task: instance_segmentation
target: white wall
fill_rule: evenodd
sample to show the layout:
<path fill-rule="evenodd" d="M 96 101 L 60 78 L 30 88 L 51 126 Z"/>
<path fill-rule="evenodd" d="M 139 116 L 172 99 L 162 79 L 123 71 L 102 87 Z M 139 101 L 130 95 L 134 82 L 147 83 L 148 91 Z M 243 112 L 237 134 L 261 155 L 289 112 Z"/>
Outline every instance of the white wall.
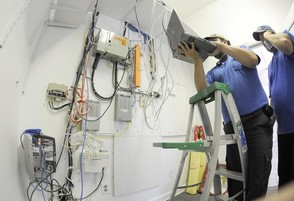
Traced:
<path fill-rule="evenodd" d="M 294 21 L 294 4 L 293 2 L 290 8 L 284 23 L 284 28 L 286 28 L 291 31 L 292 31 L 293 34 L 293 29 L 294 25 L 293 27 Z"/>
<path fill-rule="evenodd" d="M 20 105 L 22 94 L 22 89 L 24 85 L 24 78 L 29 65 L 31 56 L 44 27 L 44 21 L 47 17 L 47 10 L 49 2 L 44 0 L 31 2 L 27 1 L 9 1 L 1 2 L 0 11 L 1 9 L 0 31 L 1 43 L 3 46 L 0 50 L 0 67 L 2 71 L 0 75 L 2 90 L 2 97 L 0 109 L 2 113 L 0 128 L 2 133 L 2 144 L 0 150 L 2 163 L 0 172 L 1 182 L 1 200 L 24 200 L 25 190 L 21 184 L 20 178 L 21 178 L 20 174 L 26 174 L 20 168 L 18 153 L 19 149 L 19 138 L 22 130 L 18 129 Z M 38 7 L 38 12 L 35 8 Z"/>
<path fill-rule="evenodd" d="M 255 31 L 258 26 L 265 24 L 271 25 L 271 27 L 277 31 L 283 30 L 284 21 L 293 2 L 293 0 L 284 0 L 280 1 L 272 0 L 241 0 L 237 1 L 233 0 L 219 0 L 214 3 L 209 5 L 196 13 L 185 19 L 186 22 L 202 37 L 215 33 L 219 33 L 225 35 L 230 40 L 233 45 L 238 45 L 253 41 L 252 32 Z"/>

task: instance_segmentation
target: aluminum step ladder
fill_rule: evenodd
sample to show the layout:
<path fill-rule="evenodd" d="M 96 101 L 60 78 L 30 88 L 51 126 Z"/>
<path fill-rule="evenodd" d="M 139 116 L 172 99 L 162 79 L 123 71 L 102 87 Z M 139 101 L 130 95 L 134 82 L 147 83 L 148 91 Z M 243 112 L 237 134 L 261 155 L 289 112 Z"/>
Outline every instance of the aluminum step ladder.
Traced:
<path fill-rule="evenodd" d="M 190 151 L 205 152 L 207 157 L 208 169 L 205 182 L 200 201 L 207 201 L 213 184 L 215 200 L 232 200 L 243 192 L 244 201 L 245 197 L 247 166 L 247 145 L 241 120 L 230 89 L 228 85 L 219 82 L 215 82 L 205 89 L 190 98 L 189 102 L 190 106 L 190 113 L 185 142 L 167 142 L 153 143 L 153 147 L 160 147 L 166 149 L 178 149 L 183 151 L 177 174 L 170 197 L 170 201 L 174 199 L 178 187 L 186 157 Z M 219 147 L 222 145 L 236 144 L 237 143 L 240 157 L 241 167 L 241 172 L 230 171 L 219 167 L 218 159 Z M 197 103 L 199 110 L 206 136 L 206 140 L 203 141 L 193 142 L 191 137 L 194 112 L 194 107 Z M 221 181 L 221 175 L 231 179 L 243 182 L 243 190 L 234 196 L 229 198 L 222 194 Z M 221 111 L 222 100 L 223 100 L 229 114 L 235 132 L 231 134 L 221 135 L 222 124 Z M 208 113 L 206 108 L 206 104 L 211 102 L 215 100 L 214 129 L 212 129 Z"/>

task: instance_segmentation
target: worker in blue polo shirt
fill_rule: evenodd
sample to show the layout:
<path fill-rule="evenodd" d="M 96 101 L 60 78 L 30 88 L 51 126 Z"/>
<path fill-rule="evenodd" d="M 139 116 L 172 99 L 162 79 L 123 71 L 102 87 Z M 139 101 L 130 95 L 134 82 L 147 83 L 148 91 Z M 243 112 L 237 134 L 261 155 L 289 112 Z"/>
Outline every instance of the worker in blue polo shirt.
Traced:
<path fill-rule="evenodd" d="M 294 78 L 293 80 L 294 72 L 294 37 L 290 32 L 286 30 L 282 33 L 276 33 L 269 25 L 264 25 L 257 28 L 257 29 L 253 34 L 254 40 L 261 41 L 267 50 L 273 53 L 272 59 L 268 68 L 270 97 L 274 110 L 278 126 L 278 166 L 279 188 L 284 185 L 294 180 Z"/>
<path fill-rule="evenodd" d="M 231 46 L 230 41 L 223 36 L 218 34 L 214 34 L 204 39 L 214 42 L 217 46 L 216 50 L 208 55 L 219 59 L 215 67 L 213 68 L 205 75 L 201 58 L 195 48 L 194 43 L 191 48 L 185 43 L 179 43 L 179 50 L 188 57 L 192 58 L 194 62 L 194 81 L 196 89 L 199 91 L 205 88 L 214 82 L 221 82 L 229 85 L 241 118 L 247 142 L 248 150 L 248 163 L 247 170 L 248 176 L 246 189 L 243 189 L 242 182 L 230 179 L 228 181 L 228 190 L 229 196 L 239 201 L 243 200 L 243 193 L 246 192 L 246 201 L 249 201 L 265 195 L 267 191 L 268 181 L 271 169 L 272 149 L 272 136 L 273 128 L 270 122 L 270 109 L 268 105 L 268 99 L 259 79 L 256 67 L 260 61 L 259 57 L 252 51 L 245 47 L 237 47 Z M 226 161 L 227 169 L 235 171 L 241 171 L 240 159 L 237 144 L 227 146 L 227 152 Z M 224 130 L 226 134 L 234 133 L 230 118 L 226 108 L 222 107 L 224 123 Z"/>

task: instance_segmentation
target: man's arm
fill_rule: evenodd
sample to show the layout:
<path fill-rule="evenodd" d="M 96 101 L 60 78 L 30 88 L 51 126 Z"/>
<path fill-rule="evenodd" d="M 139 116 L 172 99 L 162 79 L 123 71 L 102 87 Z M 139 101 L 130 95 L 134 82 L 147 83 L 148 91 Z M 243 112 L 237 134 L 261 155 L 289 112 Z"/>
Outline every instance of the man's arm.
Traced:
<path fill-rule="evenodd" d="M 190 49 L 188 46 L 185 42 L 179 44 L 179 50 L 188 57 L 192 58 L 194 62 L 194 83 L 197 90 L 198 91 L 199 91 L 207 87 L 208 86 L 205 74 L 203 67 L 202 61 L 198 53 L 195 49 L 195 47 L 194 43 L 192 43 L 192 47 Z"/>
<path fill-rule="evenodd" d="M 263 33 L 262 36 L 267 40 L 274 46 L 279 50 L 283 52 L 284 54 L 289 55 L 293 54 L 293 52 L 294 50 L 292 41 L 289 36 L 285 33 L 272 33 L 271 31 L 267 31 Z"/>
<path fill-rule="evenodd" d="M 242 48 L 236 47 L 234 47 L 230 45 L 225 44 L 221 42 L 215 42 L 216 46 L 217 44 L 217 48 L 212 54 L 211 52 L 210 56 L 214 56 L 221 52 L 222 52 L 232 57 L 243 65 L 249 68 L 252 68 L 256 67 L 259 62 L 258 56 L 253 52 L 253 51 Z"/>

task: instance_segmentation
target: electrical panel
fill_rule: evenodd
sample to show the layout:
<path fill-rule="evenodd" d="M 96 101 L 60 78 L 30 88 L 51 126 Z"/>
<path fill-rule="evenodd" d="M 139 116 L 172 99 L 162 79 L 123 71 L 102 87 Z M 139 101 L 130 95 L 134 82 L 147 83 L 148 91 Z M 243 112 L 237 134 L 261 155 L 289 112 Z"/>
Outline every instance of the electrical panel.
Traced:
<path fill-rule="evenodd" d="M 127 61 L 128 47 L 128 38 L 126 37 L 120 36 L 112 32 L 102 29 L 101 29 L 95 38 L 95 42 L 96 44 L 93 51 L 94 57 L 96 54 L 100 54 L 102 59 L 103 58 L 112 61 L 117 62 L 124 66 L 128 65 Z"/>
<path fill-rule="evenodd" d="M 118 94 L 117 93 L 115 100 L 115 120 L 118 121 L 131 121 L 132 119 L 132 99 L 130 95 Z"/>
<path fill-rule="evenodd" d="M 44 135 L 40 133 L 26 133 L 28 134 L 24 134 L 23 140 L 25 159 L 25 161 L 27 173 L 31 181 L 35 181 L 36 179 L 40 179 L 44 178 L 49 175 L 48 174 L 48 173 L 52 173 L 56 171 L 56 152 L 55 139 L 52 137 Z"/>
<path fill-rule="evenodd" d="M 87 124 L 85 120 L 84 120 L 82 124 L 83 128 L 83 130 L 92 131 L 99 131 L 100 129 L 100 120 L 97 120 L 100 116 L 101 105 L 100 102 L 88 101 L 88 106 L 90 109 L 90 110 L 87 116 Z"/>

